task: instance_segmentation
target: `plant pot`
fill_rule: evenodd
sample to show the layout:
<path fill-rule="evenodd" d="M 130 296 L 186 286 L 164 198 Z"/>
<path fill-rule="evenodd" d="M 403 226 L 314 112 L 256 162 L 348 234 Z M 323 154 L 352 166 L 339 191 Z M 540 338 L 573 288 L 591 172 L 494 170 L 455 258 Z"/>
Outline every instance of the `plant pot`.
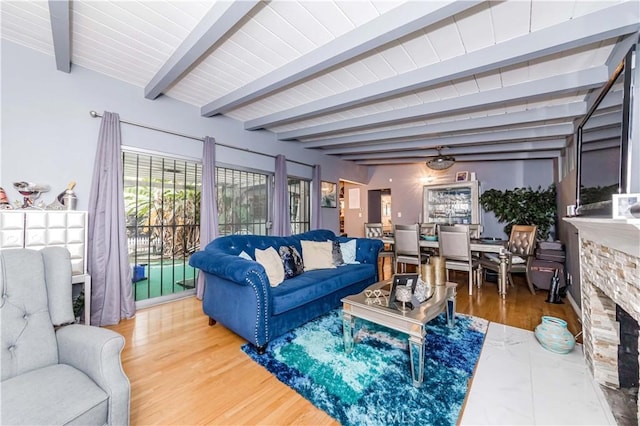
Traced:
<path fill-rule="evenodd" d="M 566 321 L 555 317 L 547 316 L 543 316 L 542 321 L 535 329 L 534 335 L 543 348 L 555 353 L 564 354 L 571 352 L 575 345 L 575 340 L 572 334 L 568 331 Z"/>

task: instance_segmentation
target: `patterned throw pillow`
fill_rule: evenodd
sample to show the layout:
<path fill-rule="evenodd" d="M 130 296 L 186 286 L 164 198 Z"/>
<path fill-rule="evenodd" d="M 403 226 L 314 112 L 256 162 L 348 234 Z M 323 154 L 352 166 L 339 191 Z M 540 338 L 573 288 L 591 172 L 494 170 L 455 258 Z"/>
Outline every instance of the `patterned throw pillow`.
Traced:
<path fill-rule="evenodd" d="M 330 242 L 332 242 L 332 252 L 333 262 L 335 266 L 339 266 L 343 264 L 344 264 L 343 255 L 342 255 L 340 242 L 336 240 Z"/>
<path fill-rule="evenodd" d="M 285 279 L 292 278 L 300 274 L 304 271 L 304 266 L 302 258 L 295 246 L 281 246 L 279 249 L 279 254 L 283 264 L 285 275 Z"/>

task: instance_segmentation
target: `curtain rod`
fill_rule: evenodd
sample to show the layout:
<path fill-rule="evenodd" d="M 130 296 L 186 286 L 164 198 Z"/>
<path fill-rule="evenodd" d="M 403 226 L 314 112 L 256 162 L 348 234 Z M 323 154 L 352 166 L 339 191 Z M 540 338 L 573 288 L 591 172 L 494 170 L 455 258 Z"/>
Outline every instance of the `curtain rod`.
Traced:
<path fill-rule="evenodd" d="M 120 119 L 120 122 L 131 125 L 147 129 L 161 132 L 199 141 L 204 142 L 204 138 L 188 135 L 182 133 L 176 132 L 170 130 L 162 129 L 150 126 L 143 124 Z M 275 158 L 275 155 L 268 154 L 261 152 L 252 150 L 248 148 L 242 148 L 217 142 L 215 142 L 216 145 L 232 149 L 239 150 L 246 152 L 265 156 Z M 313 165 L 295 160 L 287 159 L 286 161 L 310 167 L 315 167 Z M 90 116 L 94 118 L 102 117 L 103 116 L 94 110 L 90 111 Z"/>

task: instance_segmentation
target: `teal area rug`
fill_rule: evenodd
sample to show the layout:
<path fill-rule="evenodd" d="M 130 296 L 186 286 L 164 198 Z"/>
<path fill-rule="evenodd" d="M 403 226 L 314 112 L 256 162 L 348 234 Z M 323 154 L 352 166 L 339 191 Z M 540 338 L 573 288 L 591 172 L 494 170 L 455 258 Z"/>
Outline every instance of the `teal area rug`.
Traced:
<path fill-rule="evenodd" d="M 425 341 L 425 364 L 424 381 L 421 388 L 412 387 L 407 335 L 360 319 L 356 320 L 356 342 L 353 352 L 348 355 L 344 352 L 341 309 L 337 309 L 302 326 L 269 343 L 267 353 L 258 356 L 253 346 L 246 344 L 241 347 L 243 351 L 283 382 L 343 425 L 388 425 L 392 424 L 455 425 L 457 421 L 486 333 L 488 321 L 475 317 L 457 314 L 454 328 L 448 329 L 444 313 L 428 323 Z"/>

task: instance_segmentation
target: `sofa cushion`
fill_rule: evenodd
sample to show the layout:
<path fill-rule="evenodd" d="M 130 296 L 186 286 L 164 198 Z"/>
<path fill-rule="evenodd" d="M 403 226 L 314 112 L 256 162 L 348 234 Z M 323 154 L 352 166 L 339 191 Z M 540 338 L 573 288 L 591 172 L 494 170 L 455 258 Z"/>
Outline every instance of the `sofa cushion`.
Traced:
<path fill-rule="evenodd" d="M 304 267 L 305 272 L 317 269 L 323 269 L 334 268 L 336 267 L 333 262 L 332 247 L 332 242 L 328 241 L 319 242 L 302 240 L 301 242 Z"/>
<path fill-rule="evenodd" d="M 289 246 L 281 246 L 279 249 L 279 254 L 283 264 L 284 270 L 284 278 L 289 279 L 294 277 L 300 274 L 304 271 L 304 265 L 302 257 L 294 245 Z"/>
<path fill-rule="evenodd" d="M 273 247 L 269 247 L 264 250 L 256 249 L 255 251 L 256 261 L 261 264 L 264 268 L 270 283 L 270 287 L 275 287 L 282 283 L 285 275 L 282 261 L 277 251 Z"/>
<path fill-rule="evenodd" d="M 94 383 L 88 376 L 76 369 L 66 364 L 57 364 L 25 373 L 2 382 L 2 406 L 1 423 L 15 425 L 20 424 L 41 425 L 84 424 L 98 424 L 102 425 L 107 423 L 108 395 Z"/>
<path fill-rule="evenodd" d="M 273 314 L 276 315 L 282 313 L 311 302 L 340 289 L 358 282 L 371 278 L 372 274 L 375 274 L 375 266 L 371 264 L 355 264 L 351 265 L 345 265 L 336 269 L 319 269 L 310 271 L 306 271 L 302 274 L 286 281 L 276 288 L 271 289 L 273 304 Z"/>

